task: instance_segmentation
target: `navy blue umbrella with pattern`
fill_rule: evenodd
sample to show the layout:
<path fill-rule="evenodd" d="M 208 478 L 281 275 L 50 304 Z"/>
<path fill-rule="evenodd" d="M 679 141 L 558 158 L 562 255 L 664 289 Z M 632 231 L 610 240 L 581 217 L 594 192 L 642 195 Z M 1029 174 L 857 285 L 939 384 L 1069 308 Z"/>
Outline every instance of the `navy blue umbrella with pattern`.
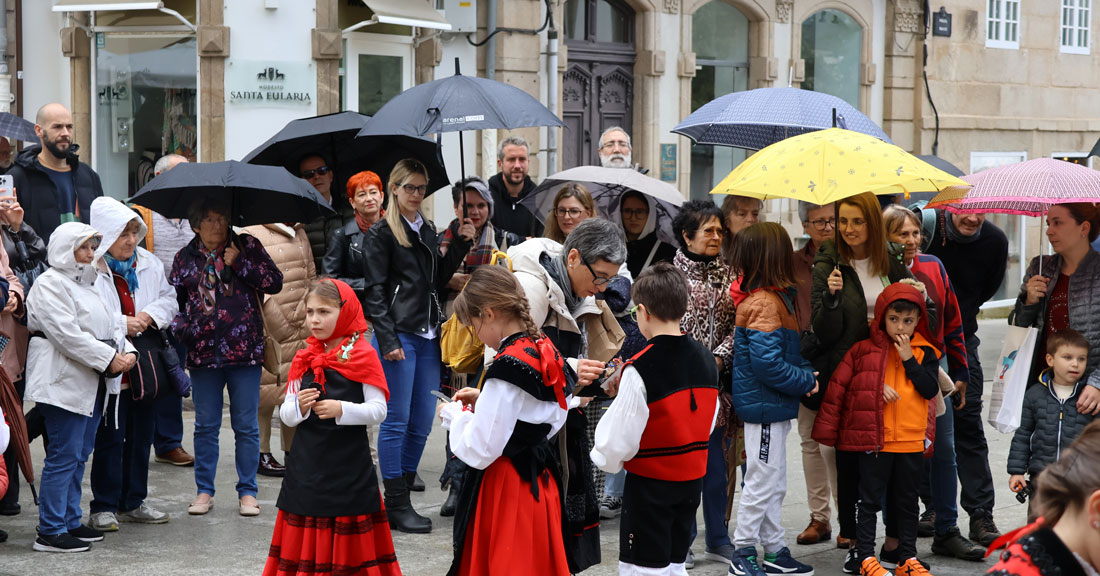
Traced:
<path fill-rule="evenodd" d="M 35 143 L 39 142 L 33 123 L 18 116 L 7 112 L 2 112 L 0 115 L 0 137 L 4 137 L 13 138 L 24 142 Z"/>

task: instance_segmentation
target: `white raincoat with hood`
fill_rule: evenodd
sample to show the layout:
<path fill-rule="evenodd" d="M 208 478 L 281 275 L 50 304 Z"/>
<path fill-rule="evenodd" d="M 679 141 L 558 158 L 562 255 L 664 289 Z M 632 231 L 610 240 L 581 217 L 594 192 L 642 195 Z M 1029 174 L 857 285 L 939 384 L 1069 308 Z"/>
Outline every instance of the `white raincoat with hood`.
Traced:
<path fill-rule="evenodd" d="M 167 282 L 161 261 L 151 252 L 139 246 L 135 248 L 137 253 L 136 270 L 139 288 L 132 294 L 136 313 L 145 312 L 153 319 L 156 328 L 166 329 L 179 311 L 175 288 Z M 146 237 L 147 227 L 139 214 L 114 198 L 100 196 L 91 203 L 90 220 L 92 227 L 102 235 L 102 241 L 96 257 L 105 257 L 110 248 L 121 235 L 130 221 L 137 221 L 139 225 L 138 238 Z M 96 267 L 99 278 L 95 285 L 109 311 L 117 317 L 126 331 L 126 317 L 123 313 L 112 273 L 106 263 L 97 260 Z"/>
<path fill-rule="evenodd" d="M 60 225 L 51 236 L 48 248 L 48 261 L 51 268 L 38 277 L 27 297 L 28 328 L 32 334 L 40 333 L 46 337 L 32 337 L 29 346 L 26 375 L 26 399 L 60 408 L 85 416 L 92 416 L 101 372 L 107 370 L 116 352 L 121 351 L 125 341 L 125 329 L 120 317 L 112 312 L 95 287 L 97 276 L 95 262 L 101 261 L 106 246 L 101 244 L 91 265 L 76 263 L 74 252 L 86 239 L 99 234 L 90 226 L 76 221 Z M 107 382 L 108 393 L 118 393 L 118 378 Z M 117 342 L 118 346 L 113 348 L 102 340 Z"/>

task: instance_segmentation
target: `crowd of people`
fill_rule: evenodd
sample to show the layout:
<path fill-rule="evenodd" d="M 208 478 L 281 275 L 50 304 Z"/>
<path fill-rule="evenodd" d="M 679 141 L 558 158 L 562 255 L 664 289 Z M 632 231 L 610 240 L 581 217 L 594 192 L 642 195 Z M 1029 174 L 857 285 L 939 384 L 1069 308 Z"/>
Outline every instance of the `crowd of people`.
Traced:
<path fill-rule="evenodd" d="M 461 180 L 451 188 L 455 219 L 440 229 L 421 210 L 429 190 L 440 188 L 417 159 L 400 160 L 389 174 L 361 171 L 335 187 L 336 166 L 322 153 L 303 149 L 298 172 L 334 210 L 324 219 L 233 228 L 230 206 L 210 196 L 196 200 L 186 219 L 175 219 L 104 196 L 97 174 L 76 157 L 71 113 L 54 103 L 37 112 L 38 145 L 25 148 L 10 164 L 15 194 L 0 199 L 1 382 L 34 408 L 0 417 L 0 450 L 14 421 L 46 446 L 39 487 L 36 551 L 81 552 L 127 522 L 160 524 L 171 516 L 147 504 L 149 460 L 194 467 L 196 494 L 186 513 L 204 516 L 213 509 L 223 405 L 228 397 L 239 515 L 259 516 L 257 474 L 283 477 L 265 574 L 333 573 L 401 574 L 390 531 L 430 533 L 434 523 L 412 505 L 427 440 L 437 418 L 448 437 L 442 488 L 451 490 L 440 514 L 455 516 L 453 574 L 485 574 L 500 568 L 531 574 L 575 574 L 601 562 L 600 522 L 618 517 L 620 574 L 683 574 L 695 564 L 696 513 L 703 508 L 704 558 L 728 564 L 730 575 L 814 574 L 814 568 L 794 559 L 780 518 L 787 482 L 787 436 L 797 429 L 810 516 L 797 544 L 831 543 L 848 550 L 841 570 L 871 576 L 931 573 L 915 543 L 930 536 L 934 555 L 981 562 L 989 546 L 1009 545 L 997 568 L 1024 575 L 1029 558 L 1054 558 L 1065 574 L 1095 574 L 1100 562 L 1100 425 L 1090 424 L 1100 407 L 1100 258 L 1091 245 L 1100 233 L 1100 209 L 1085 203 L 1051 207 L 1046 235 L 1056 255 L 1031 262 L 1009 323 L 1040 332 L 1022 416 L 1003 475 L 990 457 L 982 420 L 983 370 L 978 358 L 978 311 L 1002 285 L 1008 258 L 1007 236 L 983 216 L 884 204 L 867 192 L 824 206 L 800 203 L 803 243 L 797 247 L 780 224 L 759 221 L 763 202 L 743 197 L 684 202 L 671 224 L 676 246 L 658 238 L 655 204 L 642 192 L 623 194 L 616 215 L 602 215 L 586 186 L 572 182 L 556 190 L 548 215 L 530 212 L 529 145 L 516 135 L 500 141 L 496 176 Z M 1028 529 L 1004 540 L 993 518 L 995 482 L 1030 497 Z M 617 126 L 601 134 L 598 149 L 603 166 L 633 170 L 630 135 Z M 0 469 L 0 515 L 20 514 L 17 447 L 12 444 Z M 467 351 L 485 359 L 464 373 L 445 364 L 440 340 L 465 329 Z M 182 395 L 194 402 L 194 456 L 183 449 Z M 80 487 L 90 458 L 92 501 L 85 520 Z M 283 465 L 271 447 L 272 416 L 278 408 Z M 157 175 L 188 159 L 169 154 L 156 163 Z M 960 530 L 957 501 L 970 518 L 967 533 Z M 887 540 L 875 550 L 880 513 Z"/>

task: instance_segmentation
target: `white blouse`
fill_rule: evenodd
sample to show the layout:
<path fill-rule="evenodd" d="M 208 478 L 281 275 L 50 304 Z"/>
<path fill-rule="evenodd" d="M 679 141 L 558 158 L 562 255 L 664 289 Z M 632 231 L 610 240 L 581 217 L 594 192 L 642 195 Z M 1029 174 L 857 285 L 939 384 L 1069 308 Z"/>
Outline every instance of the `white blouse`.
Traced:
<path fill-rule="evenodd" d="M 385 394 L 379 387 L 362 383 L 363 389 L 364 403 L 359 403 L 340 400 L 342 414 L 335 419 L 336 425 L 353 426 L 357 425 L 364 426 L 376 425 L 385 420 L 387 413 L 387 404 Z M 282 421 L 288 426 L 295 427 L 309 417 L 311 410 L 307 410 L 305 414 L 300 414 L 297 395 L 301 382 L 300 378 L 289 383 L 284 401 L 280 408 L 279 414 Z"/>

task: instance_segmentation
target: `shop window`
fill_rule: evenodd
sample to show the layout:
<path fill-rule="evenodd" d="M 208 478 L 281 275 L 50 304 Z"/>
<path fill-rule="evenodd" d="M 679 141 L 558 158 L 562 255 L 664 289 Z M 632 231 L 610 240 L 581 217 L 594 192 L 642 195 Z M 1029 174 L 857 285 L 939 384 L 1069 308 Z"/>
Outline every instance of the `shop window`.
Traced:
<path fill-rule="evenodd" d="M 1064 53 L 1083 54 L 1090 54 L 1090 28 L 1091 0 L 1062 0 L 1061 23 L 1060 51 Z"/>
<path fill-rule="evenodd" d="M 691 107 L 694 111 L 717 97 L 748 89 L 749 67 L 749 20 L 740 10 L 720 0 L 713 0 L 699 8 L 692 16 L 692 49 L 696 56 L 696 75 L 692 78 Z M 708 199 L 710 190 L 746 157 L 746 150 L 724 146 L 692 145 L 691 150 L 691 173 L 690 194 L 692 199 Z"/>
<path fill-rule="evenodd" d="M 132 195 L 153 177 L 153 167 L 157 159 L 166 154 L 180 154 L 195 161 L 198 148 L 197 103 L 197 42 L 193 36 L 158 36 L 138 34 L 110 34 L 98 33 L 95 40 L 95 84 L 96 166 L 106 194 L 120 199 Z"/>
<path fill-rule="evenodd" d="M 801 56 L 805 64 L 805 73 L 801 88 L 830 94 L 846 101 L 854 107 L 859 108 L 861 50 L 863 30 L 853 18 L 838 10 L 826 9 L 813 14 L 802 23 Z"/>
<path fill-rule="evenodd" d="M 566 39 L 580 41 L 591 41 L 601 43 L 630 44 L 633 42 L 633 12 L 624 4 L 614 0 L 566 0 L 564 7 L 564 30 Z"/>
<path fill-rule="evenodd" d="M 1020 0 L 987 0 L 987 26 L 986 47 L 994 48 L 1019 49 L 1020 5 Z"/>

